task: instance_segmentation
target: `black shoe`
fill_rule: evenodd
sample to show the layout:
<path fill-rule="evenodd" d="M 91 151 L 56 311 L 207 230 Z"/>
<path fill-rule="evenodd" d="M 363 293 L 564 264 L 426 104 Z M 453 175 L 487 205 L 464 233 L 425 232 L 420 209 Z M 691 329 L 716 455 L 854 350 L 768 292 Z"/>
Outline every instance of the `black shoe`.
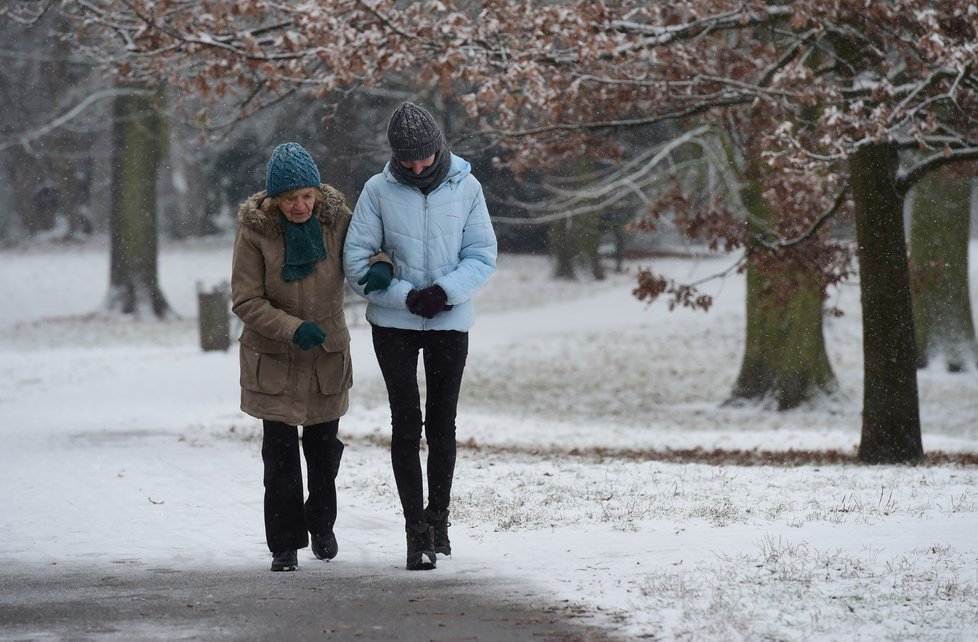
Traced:
<path fill-rule="evenodd" d="M 288 550 L 280 552 L 273 553 L 273 560 L 271 566 L 271 571 L 296 571 L 298 566 L 297 559 L 297 550 Z"/>
<path fill-rule="evenodd" d="M 451 556 L 451 543 L 448 534 L 448 528 L 452 523 L 448 521 L 449 511 L 447 510 L 437 511 L 429 509 L 425 509 L 425 516 L 428 526 L 432 529 L 433 549 L 436 553 L 448 556 Z"/>
<path fill-rule="evenodd" d="M 425 522 L 417 522 L 406 526 L 407 552 L 407 559 L 406 566 L 407 570 L 430 570 L 436 568 L 436 556 L 432 544 L 432 535 L 430 527 Z"/>
<path fill-rule="evenodd" d="M 331 560 L 338 554 L 338 545 L 334 533 L 331 531 L 324 535 L 311 535 L 311 549 L 316 558 L 323 560 Z"/>

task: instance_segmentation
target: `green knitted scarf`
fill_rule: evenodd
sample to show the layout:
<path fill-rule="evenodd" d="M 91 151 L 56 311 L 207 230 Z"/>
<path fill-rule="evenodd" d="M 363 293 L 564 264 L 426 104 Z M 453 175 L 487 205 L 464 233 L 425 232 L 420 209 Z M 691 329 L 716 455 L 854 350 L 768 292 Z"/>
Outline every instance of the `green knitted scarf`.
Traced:
<path fill-rule="evenodd" d="M 308 221 L 298 224 L 290 222 L 284 215 L 280 214 L 285 233 L 285 246 L 283 270 L 283 280 L 288 281 L 298 280 L 312 273 L 316 263 L 325 259 L 327 255 L 319 222 L 315 213 Z"/>

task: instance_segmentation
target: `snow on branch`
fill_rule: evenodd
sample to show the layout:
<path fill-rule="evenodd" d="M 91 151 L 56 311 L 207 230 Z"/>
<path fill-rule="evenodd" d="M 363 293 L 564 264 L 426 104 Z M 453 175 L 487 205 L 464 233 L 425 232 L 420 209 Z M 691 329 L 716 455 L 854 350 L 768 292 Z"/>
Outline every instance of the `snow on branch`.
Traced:
<path fill-rule="evenodd" d="M 54 0 L 12 0 L 6 6 L 0 7 L 0 19 L 7 19 L 20 25 L 25 26 L 30 26 L 41 20 L 53 4 Z"/>
<path fill-rule="evenodd" d="M 518 206 L 529 212 L 551 212 L 526 218 L 508 217 L 493 217 L 493 222 L 526 225 L 544 224 L 588 214 L 603 213 L 631 197 L 647 205 L 654 200 L 653 190 L 660 185 L 673 183 L 676 177 L 706 165 L 719 174 L 725 193 L 736 194 L 739 186 L 726 158 L 716 150 L 717 144 L 710 140 L 710 135 L 717 133 L 712 126 L 700 126 L 661 145 L 652 148 L 618 168 L 592 179 L 592 183 L 581 189 L 569 189 L 548 185 L 544 188 L 558 199 L 531 203 L 508 199 L 506 204 Z M 690 145 L 700 149 L 701 157 L 676 163 L 671 156 L 682 147 Z"/>
<path fill-rule="evenodd" d="M 519 130 L 500 130 L 486 129 L 482 133 L 509 138 L 517 138 L 537 136 L 543 134 L 565 131 L 587 131 L 605 129 L 627 129 L 680 120 L 724 107 L 729 107 L 748 104 L 752 101 L 752 97 L 739 95 L 732 98 L 719 99 L 715 101 L 704 103 L 685 109 L 642 117 L 599 121 L 586 121 L 559 123 L 545 125 Z"/>
<path fill-rule="evenodd" d="M 765 6 L 756 11 L 739 10 L 705 17 L 676 25 L 661 26 L 624 20 L 613 21 L 609 27 L 627 34 L 638 34 L 648 38 L 644 45 L 663 46 L 677 41 L 700 37 L 709 32 L 727 30 L 741 30 L 745 28 L 769 24 L 777 20 L 791 15 L 792 9 L 788 6 Z"/>
<path fill-rule="evenodd" d="M 849 194 L 849 186 L 845 184 L 837 193 L 830 206 L 826 208 L 804 232 L 791 238 L 785 238 L 766 227 L 766 233 L 774 237 L 774 242 L 763 234 L 757 234 L 752 237 L 766 249 L 774 251 L 794 247 L 812 239 L 825 224 L 834 217 L 846 201 Z"/>
<path fill-rule="evenodd" d="M 907 194 L 917 182 L 926 175 L 946 165 L 963 162 L 978 161 L 978 145 L 974 146 L 955 148 L 946 147 L 943 151 L 935 153 L 926 157 L 905 170 L 898 171 L 896 182 L 896 186 L 900 194 Z"/>
<path fill-rule="evenodd" d="M 113 88 L 98 91 L 87 96 L 81 101 L 66 112 L 55 117 L 44 124 L 4 140 L 0 138 L 0 151 L 17 146 L 29 149 L 32 142 L 50 134 L 79 116 L 95 104 L 101 101 L 121 95 L 136 95 L 153 93 L 148 90 Z"/>

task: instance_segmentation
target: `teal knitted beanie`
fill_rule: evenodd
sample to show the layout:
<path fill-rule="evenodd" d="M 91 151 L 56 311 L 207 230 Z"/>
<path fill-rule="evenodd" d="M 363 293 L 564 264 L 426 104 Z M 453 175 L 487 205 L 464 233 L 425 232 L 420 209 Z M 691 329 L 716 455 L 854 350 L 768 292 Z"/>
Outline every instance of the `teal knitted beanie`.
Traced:
<path fill-rule="evenodd" d="M 309 187 L 319 187 L 321 182 L 319 170 L 309 153 L 298 143 L 291 142 L 278 145 L 274 150 L 267 166 L 266 177 L 266 195 L 272 197 L 292 190 Z"/>

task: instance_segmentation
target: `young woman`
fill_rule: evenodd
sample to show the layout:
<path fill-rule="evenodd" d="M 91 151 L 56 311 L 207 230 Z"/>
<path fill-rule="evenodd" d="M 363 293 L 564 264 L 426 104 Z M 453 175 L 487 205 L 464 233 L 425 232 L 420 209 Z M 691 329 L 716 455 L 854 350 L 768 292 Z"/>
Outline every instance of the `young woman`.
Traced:
<path fill-rule="evenodd" d="M 435 569 L 436 553 L 451 555 L 448 518 L 456 456 L 456 415 L 460 388 L 468 351 L 468 332 L 474 321 L 473 296 L 495 271 L 497 246 L 481 185 L 471 173 L 470 164 L 450 151 L 439 127 L 426 109 L 406 101 L 396 108 L 388 124 L 387 135 L 392 157 L 381 172 L 367 181 L 355 207 L 343 255 L 348 282 L 368 299 L 366 316 L 372 327 L 374 349 L 386 384 L 392 416 L 392 466 L 405 521 L 408 570 Z M 425 409 L 422 417 L 417 371 L 418 354 L 423 354 L 426 386 Z M 427 506 L 420 457 L 422 429 L 427 442 Z M 370 260 L 381 250 L 396 262 L 396 274 L 392 274 L 390 265 Z"/>

